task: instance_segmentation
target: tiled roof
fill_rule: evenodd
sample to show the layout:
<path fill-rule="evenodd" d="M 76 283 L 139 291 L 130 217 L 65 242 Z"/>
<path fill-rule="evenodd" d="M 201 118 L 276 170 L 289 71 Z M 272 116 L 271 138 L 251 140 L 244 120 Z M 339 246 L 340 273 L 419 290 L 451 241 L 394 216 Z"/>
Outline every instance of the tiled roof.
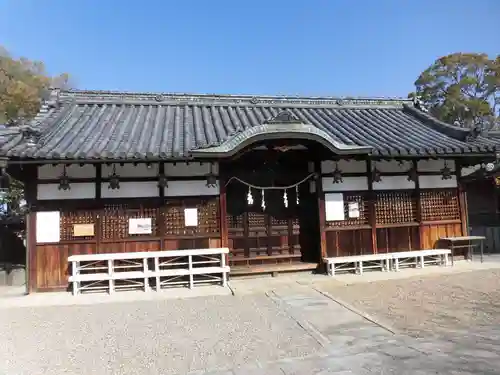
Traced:
<path fill-rule="evenodd" d="M 482 136 L 471 137 L 468 130 L 442 123 L 414 107 L 412 100 L 380 99 L 352 99 L 251 96 L 239 96 L 100 92 L 96 91 L 53 91 L 51 97 L 34 120 L 27 126 L 0 131 L 0 154 L 14 158 L 55 159 L 178 159 L 189 158 L 205 149 L 220 150 L 229 146 L 238 134 L 254 133 L 272 118 L 285 111 L 293 116 L 308 129 L 344 147 L 364 146 L 371 154 L 383 156 L 410 156 L 444 154 L 449 155 L 469 153 L 490 153 L 495 151 L 496 141 Z"/>

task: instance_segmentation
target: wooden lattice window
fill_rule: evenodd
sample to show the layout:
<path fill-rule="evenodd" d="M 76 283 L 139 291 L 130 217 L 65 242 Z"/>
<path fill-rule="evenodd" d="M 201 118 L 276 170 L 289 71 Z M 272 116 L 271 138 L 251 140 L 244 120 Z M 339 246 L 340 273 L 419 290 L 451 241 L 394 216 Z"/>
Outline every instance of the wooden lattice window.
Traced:
<path fill-rule="evenodd" d="M 250 229 L 260 229 L 265 228 L 267 227 L 266 222 L 266 214 L 262 212 L 248 212 L 248 224 Z"/>
<path fill-rule="evenodd" d="M 65 241 L 90 240 L 95 238 L 96 225 L 95 220 L 96 215 L 92 211 L 88 210 L 89 211 L 62 211 L 60 214 L 60 240 Z M 95 235 L 79 235 L 78 231 L 81 229 L 80 233 L 85 233 L 85 229 L 88 234 L 93 230 Z M 75 226 L 77 226 L 77 233 L 75 233 Z M 86 228 L 81 227 L 86 225 Z M 89 228 L 92 230 L 89 232 Z"/>
<path fill-rule="evenodd" d="M 420 193 L 420 197 L 422 217 L 423 221 L 460 220 L 460 213 L 458 193 L 457 189 L 433 189 L 431 190 L 422 190 Z"/>
<path fill-rule="evenodd" d="M 378 192 L 376 195 L 376 203 L 375 207 L 376 221 L 377 224 L 389 224 L 410 223 L 417 222 L 416 207 L 416 203 L 412 191 L 392 191 L 390 192 Z"/>
<path fill-rule="evenodd" d="M 187 236 L 190 235 L 210 235 L 215 233 L 219 233 L 219 220 L 220 220 L 218 203 L 217 199 L 208 199 L 192 203 L 181 201 L 177 201 L 169 202 L 165 210 L 165 230 L 167 235 Z M 198 217 L 198 225 L 190 227 L 185 225 L 185 208 L 196 208 Z"/>
<path fill-rule="evenodd" d="M 235 215 L 228 214 L 226 218 L 226 220 L 228 225 L 228 229 L 239 229 L 243 230 L 244 228 L 244 218 L 243 220 L 244 215 L 243 214 Z"/>
<path fill-rule="evenodd" d="M 125 204 L 121 205 L 106 205 L 101 214 L 101 238 L 105 240 L 122 239 L 134 237 L 157 236 L 157 218 L 159 213 L 159 209 L 143 207 L 132 208 Z M 129 234 L 129 218 L 151 218 L 151 233 L 147 234 Z"/>
<path fill-rule="evenodd" d="M 352 227 L 359 226 L 368 225 L 368 202 L 365 193 L 357 193 L 354 192 L 350 193 L 343 193 L 344 209 L 344 214 L 345 220 L 341 221 L 329 221 L 325 224 L 330 227 Z M 359 211 L 359 218 L 351 218 L 349 212 L 350 203 L 357 203 Z"/>

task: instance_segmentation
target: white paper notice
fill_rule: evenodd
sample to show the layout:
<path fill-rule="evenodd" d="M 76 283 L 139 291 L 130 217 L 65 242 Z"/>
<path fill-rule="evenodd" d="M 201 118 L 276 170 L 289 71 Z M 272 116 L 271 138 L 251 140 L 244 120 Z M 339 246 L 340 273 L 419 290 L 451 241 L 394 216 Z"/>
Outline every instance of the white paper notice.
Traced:
<path fill-rule="evenodd" d="M 60 211 L 41 211 L 36 213 L 36 243 L 56 243 L 60 241 Z"/>
<path fill-rule="evenodd" d="M 152 219 L 150 218 L 130 218 L 129 221 L 129 234 L 151 234 L 152 232 Z"/>
<path fill-rule="evenodd" d="M 185 224 L 186 227 L 198 226 L 198 212 L 197 208 L 185 208 L 184 212 Z"/>
<path fill-rule="evenodd" d="M 358 218 L 360 217 L 359 204 L 358 202 L 349 202 L 348 205 L 348 214 L 349 218 Z"/>
<path fill-rule="evenodd" d="M 338 221 L 345 220 L 343 193 L 326 193 L 325 196 L 325 211 L 326 221 Z"/>

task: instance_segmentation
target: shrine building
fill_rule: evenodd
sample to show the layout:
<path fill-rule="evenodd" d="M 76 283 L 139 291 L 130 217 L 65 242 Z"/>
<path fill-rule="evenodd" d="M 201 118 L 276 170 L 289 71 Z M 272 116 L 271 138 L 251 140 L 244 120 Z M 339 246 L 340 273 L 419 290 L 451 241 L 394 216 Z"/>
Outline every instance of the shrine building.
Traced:
<path fill-rule="evenodd" d="M 467 211 L 462 179 L 471 166 L 496 160 L 495 142 L 476 131 L 449 125 L 434 118 L 418 103 L 409 99 L 296 97 L 166 94 L 53 90 L 38 115 L 29 123 L 0 131 L 0 153 L 3 169 L 24 183 L 28 211 L 27 218 L 28 287 L 30 292 L 68 289 L 68 257 L 73 255 L 220 248 L 229 248 L 227 259 L 231 277 L 246 274 L 309 270 L 324 272 L 323 258 L 427 249 L 433 249 L 440 237 L 467 235 Z"/>

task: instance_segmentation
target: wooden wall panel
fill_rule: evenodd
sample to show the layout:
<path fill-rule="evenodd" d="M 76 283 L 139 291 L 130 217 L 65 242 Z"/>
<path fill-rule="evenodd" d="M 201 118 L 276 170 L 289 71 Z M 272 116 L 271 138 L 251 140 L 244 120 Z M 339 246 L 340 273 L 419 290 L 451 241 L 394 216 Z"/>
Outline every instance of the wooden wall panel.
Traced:
<path fill-rule="evenodd" d="M 462 229 L 461 224 L 459 221 L 458 223 L 440 224 L 422 225 L 422 234 L 423 240 L 422 249 L 431 249 L 439 246 L 438 240 L 442 237 L 461 236 L 462 234 Z"/>
<path fill-rule="evenodd" d="M 95 244 L 83 243 L 78 244 L 64 245 L 38 245 L 36 248 L 36 285 L 35 289 L 38 291 L 45 291 L 66 289 L 68 285 L 69 268 L 67 260 L 69 256 L 74 255 L 92 254 L 96 252 Z"/>
<path fill-rule="evenodd" d="M 386 253 L 404 251 L 419 250 L 419 230 L 418 226 L 411 226 L 407 227 L 385 228 L 377 228 L 377 253 Z"/>
<path fill-rule="evenodd" d="M 326 244 L 327 256 L 330 257 L 346 256 L 368 254 L 373 253 L 371 241 L 371 229 L 358 229 L 356 230 L 342 230 L 338 231 L 334 230 L 330 230 L 326 231 Z"/>

